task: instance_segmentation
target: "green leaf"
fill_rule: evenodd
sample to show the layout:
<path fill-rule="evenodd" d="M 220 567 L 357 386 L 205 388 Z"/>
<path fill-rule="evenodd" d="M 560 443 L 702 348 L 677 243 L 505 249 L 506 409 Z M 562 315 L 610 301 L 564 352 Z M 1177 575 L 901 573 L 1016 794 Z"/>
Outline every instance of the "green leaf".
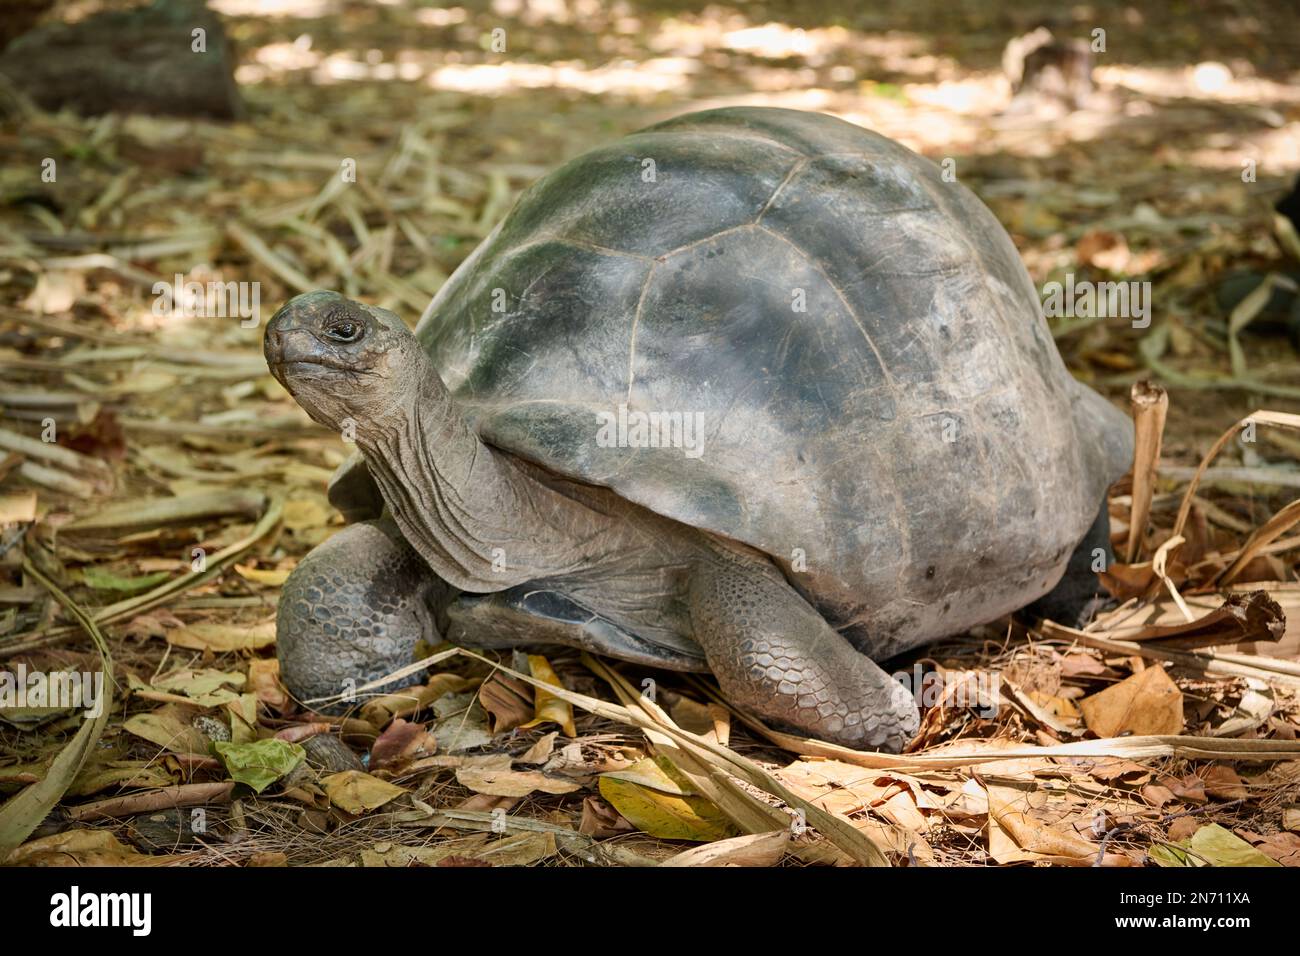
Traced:
<path fill-rule="evenodd" d="M 1193 852 L 1206 859 L 1210 865 L 1228 867 L 1276 867 L 1282 865 L 1270 858 L 1230 831 L 1218 824 L 1210 824 L 1197 830 L 1190 840 L 1190 847 Z"/>
<path fill-rule="evenodd" d="M 95 749 L 112 713 L 112 693 L 113 683 L 111 679 L 105 681 L 99 716 L 83 723 L 73 738 L 58 754 L 44 777 L 7 801 L 0 809 L 0 862 L 10 855 L 45 818 L 72 784 Z M 24 571 L 39 582 L 77 620 L 90 636 L 100 654 L 102 671 L 111 677 L 113 670 L 112 659 L 102 633 L 85 611 L 65 594 L 28 560 L 24 560 Z"/>
<path fill-rule="evenodd" d="M 268 738 L 245 743 L 218 742 L 213 745 L 217 755 L 221 758 L 232 778 L 237 782 L 246 784 L 259 793 L 271 784 L 287 774 L 306 757 L 303 746 L 274 738 Z"/>
<path fill-rule="evenodd" d="M 1159 865 L 1165 867 L 1193 867 L 1197 865 L 1197 861 L 1184 849 L 1176 844 L 1159 844 L 1151 848 L 1148 852 L 1150 859 Z"/>
<path fill-rule="evenodd" d="M 122 577 L 97 567 L 86 567 L 82 573 L 83 581 L 93 589 L 131 593 L 146 590 L 163 582 L 171 576 L 169 572 L 163 571 L 137 577 Z"/>
<path fill-rule="evenodd" d="M 1152 848 L 1148 854 L 1153 861 L 1164 867 L 1199 867 L 1204 866 L 1235 867 L 1275 867 L 1281 865 L 1230 831 L 1218 824 L 1209 824 L 1198 829 L 1192 837 L 1177 844 L 1164 844 Z"/>

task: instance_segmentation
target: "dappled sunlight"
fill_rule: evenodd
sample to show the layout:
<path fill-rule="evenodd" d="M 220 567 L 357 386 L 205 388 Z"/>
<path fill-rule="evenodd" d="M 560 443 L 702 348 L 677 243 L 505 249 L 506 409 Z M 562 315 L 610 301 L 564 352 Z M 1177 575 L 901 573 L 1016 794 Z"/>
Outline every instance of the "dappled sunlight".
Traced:
<path fill-rule="evenodd" d="M 325 16 L 336 11 L 339 5 L 337 0 L 209 0 L 209 6 L 218 13 L 230 17 L 252 17 L 313 19 Z"/>
<path fill-rule="evenodd" d="M 651 95 L 684 90 L 697 65 L 685 58 L 659 58 L 638 63 L 613 63 L 591 69 L 580 63 L 535 64 L 527 63 L 511 63 L 443 66 L 435 69 L 428 76 L 428 84 L 437 89 L 490 95 L 530 89 L 549 88 L 576 91 L 589 94 L 615 94 L 627 96 Z"/>
<path fill-rule="evenodd" d="M 1208 101 L 1262 106 L 1271 104 L 1300 103 L 1300 70 L 1286 83 L 1247 74 L 1236 73 L 1223 63 L 1204 62 L 1196 65 L 1177 68 L 1132 65 L 1098 66 L 1096 73 L 1100 82 L 1123 87 L 1148 97 L 1204 99 Z"/>

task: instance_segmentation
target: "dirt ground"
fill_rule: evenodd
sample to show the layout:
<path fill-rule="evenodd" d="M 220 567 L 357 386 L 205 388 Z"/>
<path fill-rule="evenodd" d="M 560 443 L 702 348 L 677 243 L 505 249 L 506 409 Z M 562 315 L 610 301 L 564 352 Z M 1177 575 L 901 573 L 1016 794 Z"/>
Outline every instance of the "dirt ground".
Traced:
<path fill-rule="evenodd" d="M 1300 174 L 1300 10 L 1265 2 L 1094 4 L 952 2 L 691 4 L 558 0 L 421 4 L 221 0 L 247 116 L 230 125 L 157 117 L 48 114 L 0 96 L 0 433 L 37 441 L 53 419 L 62 456 L 9 440 L 0 455 L 0 667 L 93 672 L 108 652 L 117 689 L 101 726 L 61 708 L 0 709 L 0 855 L 22 842 L 11 862 L 418 865 L 635 865 L 675 858 L 679 863 L 966 865 L 1300 865 L 1300 593 L 1295 501 L 1300 483 L 1300 357 L 1282 330 L 1230 321 L 1218 291 L 1233 272 L 1300 273 L 1276 239 L 1273 207 Z M 346 718 L 311 713 L 288 698 L 274 676 L 274 614 L 279 585 L 305 553 L 343 525 L 324 497 L 325 481 L 351 449 L 310 421 L 265 370 L 259 323 L 295 292 L 331 287 L 415 319 L 431 296 L 534 179 L 589 148 L 678 113 L 741 103 L 824 111 L 878 131 L 953 169 L 1007 227 L 1039 288 L 1066 276 L 1150 282 L 1150 321 L 1049 319 L 1070 370 L 1124 407 L 1140 379 L 1166 386 L 1168 415 L 1145 548 L 1107 580 L 1118 601 L 1085 629 L 1002 620 L 906 660 L 943 678 L 906 756 L 860 755 L 771 733 L 721 706 L 709 683 L 661 674 L 656 705 L 640 697 L 639 674 L 563 651 L 540 658 L 437 658 L 419 694 L 361 701 Z M 1059 35 L 1104 42 L 1084 109 L 1014 112 L 1002 61 L 1006 42 L 1045 22 Z M 259 310 L 250 320 L 160 306 L 155 283 L 256 282 Z M 1196 488 L 1188 483 L 1221 434 L 1260 408 L 1258 441 L 1228 440 Z M 1115 543 L 1126 544 L 1133 485 L 1113 489 Z M 1177 524 L 1186 542 L 1156 556 Z M 80 2 L 59 8 L 72 17 L 102 8 Z"/>

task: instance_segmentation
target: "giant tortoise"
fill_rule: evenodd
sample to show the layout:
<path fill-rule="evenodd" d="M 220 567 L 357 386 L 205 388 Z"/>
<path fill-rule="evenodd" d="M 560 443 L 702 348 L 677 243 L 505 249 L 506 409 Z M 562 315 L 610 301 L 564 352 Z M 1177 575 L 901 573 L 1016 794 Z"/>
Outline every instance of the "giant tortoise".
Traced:
<path fill-rule="evenodd" d="M 268 322 L 264 349 L 271 371 L 314 420 L 354 438 L 359 454 L 331 483 L 330 498 L 354 522 L 309 553 L 283 586 L 277 631 L 284 681 L 301 697 L 337 695 L 346 683 L 376 679 L 411 661 L 418 640 L 495 648 L 557 643 L 667 670 L 713 672 L 726 699 L 777 725 L 854 748 L 900 749 L 919 726 L 915 697 L 874 662 L 1044 600 L 1066 609 L 1094 593 L 1091 555 L 1108 553 L 1105 491 L 1130 465 L 1130 419 L 1067 372 L 1043 318 L 1035 289 L 1006 232 L 974 194 L 898 143 L 833 117 L 784 109 L 728 108 L 683 115 L 579 156 L 537 182 L 437 293 L 413 333 L 394 313 L 323 291 L 295 296 Z"/>

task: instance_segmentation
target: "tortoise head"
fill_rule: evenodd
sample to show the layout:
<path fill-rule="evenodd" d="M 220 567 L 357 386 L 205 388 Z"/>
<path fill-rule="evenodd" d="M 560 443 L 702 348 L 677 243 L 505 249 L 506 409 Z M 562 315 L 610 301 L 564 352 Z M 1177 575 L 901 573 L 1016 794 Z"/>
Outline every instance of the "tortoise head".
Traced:
<path fill-rule="evenodd" d="M 427 359 L 413 334 L 397 316 L 386 310 L 352 301 L 333 291 L 314 291 L 293 297 L 273 315 L 266 327 L 263 352 L 271 372 L 317 423 L 340 430 L 350 421 L 358 428 L 382 419 L 416 393 L 419 379 L 427 374 Z"/>

